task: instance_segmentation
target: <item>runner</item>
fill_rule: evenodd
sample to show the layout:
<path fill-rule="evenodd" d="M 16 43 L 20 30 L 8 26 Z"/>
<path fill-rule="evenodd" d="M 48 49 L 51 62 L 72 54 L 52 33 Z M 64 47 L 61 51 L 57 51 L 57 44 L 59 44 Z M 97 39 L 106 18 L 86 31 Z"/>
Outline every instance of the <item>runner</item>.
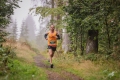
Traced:
<path fill-rule="evenodd" d="M 48 40 L 48 51 L 50 58 L 50 67 L 53 68 L 52 57 L 53 59 L 54 53 L 56 50 L 57 44 L 57 40 L 61 38 L 60 37 L 58 33 L 57 34 L 57 30 L 56 32 L 55 29 L 54 25 L 51 25 L 50 27 L 50 31 L 44 35 L 45 39 Z"/>

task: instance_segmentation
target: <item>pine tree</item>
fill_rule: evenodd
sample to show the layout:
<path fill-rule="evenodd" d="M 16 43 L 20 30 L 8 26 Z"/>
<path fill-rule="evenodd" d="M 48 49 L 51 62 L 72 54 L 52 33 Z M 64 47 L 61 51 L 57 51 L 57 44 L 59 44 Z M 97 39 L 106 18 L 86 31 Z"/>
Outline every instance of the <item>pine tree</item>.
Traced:
<path fill-rule="evenodd" d="M 111 54 L 113 51 L 113 44 L 117 43 L 119 44 L 118 36 L 119 32 L 119 22 L 120 20 L 118 14 L 120 14 L 120 11 L 118 10 L 120 6 L 120 1 L 118 0 L 112 1 L 114 0 L 69 0 L 69 5 L 67 6 L 65 6 L 64 10 L 68 13 L 67 20 L 66 18 L 68 25 L 67 30 L 68 30 L 71 36 L 71 39 L 74 52 L 78 49 L 80 48 L 79 44 L 83 44 L 84 47 L 81 46 L 81 50 L 83 50 L 86 44 L 86 40 L 87 38 L 89 39 L 88 42 L 89 44 L 90 37 L 94 36 L 94 31 L 98 30 L 98 32 L 96 34 L 99 32 L 99 35 L 98 40 L 99 40 L 97 44 L 99 43 L 99 47 L 101 47 L 97 49 L 104 51 L 106 53 Z M 91 40 L 97 40 L 97 35 Z M 89 48 L 93 47 L 95 46 L 89 46 Z M 92 35 L 86 35 L 90 33 Z M 92 30 L 93 32 L 90 31 Z M 94 50 L 96 50 L 95 48 Z"/>
<path fill-rule="evenodd" d="M 5 30 L 4 30 L 10 22 L 10 17 L 13 13 L 13 9 L 20 6 L 16 5 L 18 4 L 18 0 L 11 1 L 7 0 L 1 0 L 0 3 L 0 43 L 4 42 L 5 40 L 5 36 L 7 36 L 7 34 Z"/>
<path fill-rule="evenodd" d="M 26 21 L 23 21 L 21 27 L 21 28 L 20 41 L 25 42 L 27 42 L 28 36 L 28 27 L 26 23 L 24 22 Z"/>
<path fill-rule="evenodd" d="M 47 29 L 46 28 L 42 28 L 41 30 L 40 28 L 38 35 L 36 37 L 36 42 L 38 46 L 38 47 L 41 51 L 45 49 L 47 46 L 47 42 L 45 38 L 44 39 L 44 35 L 47 31 Z"/>
<path fill-rule="evenodd" d="M 28 28 L 28 40 L 31 42 L 35 42 L 36 38 L 35 29 L 36 31 L 36 26 L 32 16 L 30 15 L 29 14 L 25 21 L 26 25 Z"/>
<path fill-rule="evenodd" d="M 0 0 L 0 72 L 1 74 L 0 75 L 5 75 L 5 76 L 9 74 L 10 73 L 6 71 L 8 71 L 8 68 L 5 68 L 9 66 L 8 63 L 9 65 L 9 60 L 12 56 L 13 59 L 13 53 L 14 53 L 11 47 L 2 46 L 3 42 L 7 41 L 6 40 L 6 37 L 8 34 L 5 30 L 8 25 L 10 22 L 10 18 L 14 11 L 14 8 L 18 7 L 17 3 L 18 5 L 18 0 Z"/>
<path fill-rule="evenodd" d="M 11 32 L 12 38 L 12 40 L 15 41 L 17 40 L 17 24 L 16 19 L 14 23 L 13 21 L 12 30 L 12 34 Z"/>

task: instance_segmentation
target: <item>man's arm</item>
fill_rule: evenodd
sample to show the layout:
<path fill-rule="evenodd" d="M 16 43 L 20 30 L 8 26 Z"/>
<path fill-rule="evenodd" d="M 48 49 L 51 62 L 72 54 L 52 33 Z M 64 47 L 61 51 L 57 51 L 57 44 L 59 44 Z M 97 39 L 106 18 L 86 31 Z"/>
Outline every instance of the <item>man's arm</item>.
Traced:
<path fill-rule="evenodd" d="M 44 37 L 47 41 L 47 37 L 48 33 L 47 32 L 44 36 Z"/>
<path fill-rule="evenodd" d="M 58 33 L 56 34 L 58 41 L 60 38 L 60 37 Z"/>

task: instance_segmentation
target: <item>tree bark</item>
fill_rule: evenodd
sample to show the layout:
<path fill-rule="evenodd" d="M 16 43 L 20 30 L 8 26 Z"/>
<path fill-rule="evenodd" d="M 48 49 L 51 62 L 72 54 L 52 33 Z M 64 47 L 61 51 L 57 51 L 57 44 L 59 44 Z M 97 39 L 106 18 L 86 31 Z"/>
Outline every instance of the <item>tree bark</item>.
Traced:
<path fill-rule="evenodd" d="M 70 46 L 70 43 L 69 34 L 68 34 L 66 29 L 63 29 L 62 38 L 62 48 L 64 51 L 64 53 L 68 52 L 70 49 L 69 44 Z"/>
<path fill-rule="evenodd" d="M 86 53 L 97 53 L 98 51 L 98 30 L 89 30 L 88 32 L 88 36 L 86 48 Z"/>
<path fill-rule="evenodd" d="M 54 19 L 54 15 L 52 13 L 51 18 L 51 24 L 53 24 Z M 51 5 L 52 3 L 51 8 L 54 8 L 54 0 L 51 0 Z"/>

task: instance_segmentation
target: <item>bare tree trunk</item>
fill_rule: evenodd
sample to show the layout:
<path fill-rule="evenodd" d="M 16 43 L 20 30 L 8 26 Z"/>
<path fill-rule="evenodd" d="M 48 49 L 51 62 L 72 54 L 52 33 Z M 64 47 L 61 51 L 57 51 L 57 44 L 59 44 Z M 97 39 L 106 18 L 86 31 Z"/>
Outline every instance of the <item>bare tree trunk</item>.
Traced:
<path fill-rule="evenodd" d="M 98 51 L 98 30 L 89 30 L 88 32 L 88 36 L 86 48 L 86 53 L 97 53 Z"/>
<path fill-rule="evenodd" d="M 51 24 L 53 24 L 54 19 L 54 15 L 52 13 L 51 18 Z M 54 0 L 51 0 L 52 6 L 51 8 L 54 8 Z"/>
<path fill-rule="evenodd" d="M 62 49 L 64 52 L 65 53 L 69 51 L 70 50 L 69 47 L 70 42 L 69 35 L 67 32 L 68 31 L 64 28 L 63 27 L 62 32 L 59 28 L 58 30 L 59 32 L 62 36 Z M 57 22 L 58 25 L 63 24 L 59 21 L 62 20 L 62 17 L 59 13 L 57 16 L 57 18 L 58 24 Z M 57 6 L 59 7 L 63 6 L 63 0 L 57 0 Z"/>
<path fill-rule="evenodd" d="M 70 49 L 69 44 L 70 46 L 70 43 L 69 34 L 68 34 L 66 29 L 63 29 L 62 38 L 62 48 L 64 51 L 64 53 L 68 52 Z"/>

